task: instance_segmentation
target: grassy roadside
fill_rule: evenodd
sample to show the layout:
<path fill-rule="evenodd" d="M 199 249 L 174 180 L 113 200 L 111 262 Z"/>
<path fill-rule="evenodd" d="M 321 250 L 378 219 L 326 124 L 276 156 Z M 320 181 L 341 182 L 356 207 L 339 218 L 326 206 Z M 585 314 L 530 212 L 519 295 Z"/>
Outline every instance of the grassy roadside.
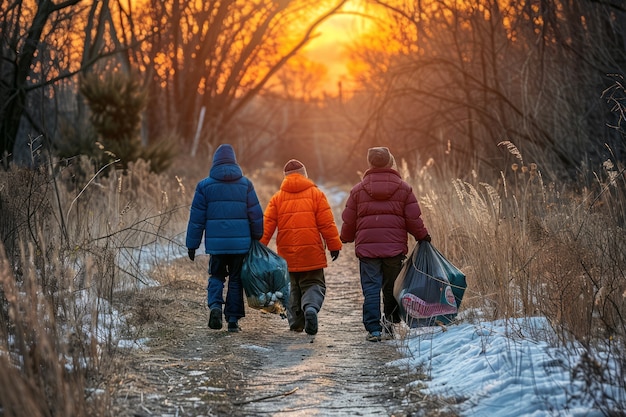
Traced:
<path fill-rule="evenodd" d="M 156 282 L 165 290 L 185 274 L 174 266 L 164 266 L 184 252 L 181 244 L 194 185 L 206 172 L 153 175 L 141 162 L 123 174 L 79 179 L 71 169 L 54 165 L 37 171 L 15 169 L 0 173 L 2 219 L 0 225 L 4 246 L 0 264 L 0 373 L 2 380 L 0 403 L 4 416 L 111 415 L 111 386 L 105 384 L 115 370 L 121 329 L 140 338 L 142 326 L 162 320 L 159 303 L 143 290 Z M 623 232 L 626 201 L 624 167 L 609 159 L 594 175 L 584 175 L 597 180 L 569 186 L 544 180 L 544 168 L 526 162 L 513 144 L 504 144 L 515 161 L 495 179 L 472 174 L 463 180 L 430 173 L 432 164 L 417 173 L 401 169 L 403 176 L 413 185 L 437 247 L 467 274 L 469 287 L 461 308 L 482 313 L 478 320 L 539 315 L 548 317 L 560 338 L 551 343 L 581 342 L 588 351 L 588 361 L 577 365 L 577 375 L 585 380 L 589 395 L 609 383 L 625 389 L 624 352 L 626 305 L 626 236 Z M 280 171 L 252 173 L 263 207 L 277 187 Z M 604 398 L 598 409 L 623 411 L 624 398 Z M 134 307 L 130 317 L 114 308 L 121 302 Z M 608 357 L 623 365 L 613 374 L 606 365 Z M 163 337 L 176 337 L 175 328 L 163 327 Z M 157 253 L 150 249 L 158 246 L 166 251 Z"/>

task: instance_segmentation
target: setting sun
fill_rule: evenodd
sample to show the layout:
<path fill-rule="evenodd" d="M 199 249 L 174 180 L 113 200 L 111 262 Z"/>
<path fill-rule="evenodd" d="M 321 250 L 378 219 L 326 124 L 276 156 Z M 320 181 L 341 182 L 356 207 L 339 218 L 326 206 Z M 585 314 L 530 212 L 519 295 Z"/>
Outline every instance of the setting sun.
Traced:
<path fill-rule="evenodd" d="M 324 92 L 334 95 L 338 92 L 338 85 L 340 81 L 345 89 L 350 82 L 349 73 L 349 59 L 348 49 L 351 44 L 365 34 L 371 26 L 371 22 L 364 16 L 361 9 L 357 6 L 348 7 L 342 12 L 331 17 L 319 27 L 316 37 L 304 48 L 302 53 L 307 59 L 325 66 L 327 70 L 326 76 L 322 83 Z"/>

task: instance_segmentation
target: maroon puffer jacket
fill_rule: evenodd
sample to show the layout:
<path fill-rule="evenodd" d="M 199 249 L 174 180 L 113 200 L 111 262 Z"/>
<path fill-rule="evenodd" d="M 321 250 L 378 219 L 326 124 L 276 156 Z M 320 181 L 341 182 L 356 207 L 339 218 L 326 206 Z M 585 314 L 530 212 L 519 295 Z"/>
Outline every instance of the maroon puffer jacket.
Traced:
<path fill-rule="evenodd" d="M 389 168 L 373 168 L 366 171 L 362 181 L 353 187 L 342 215 L 343 222 L 340 237 L 343 242 L 355 242 L 355 252 L 358 257 L 381 258 L 391 257 L 408 252 L 408 232 L 418 240 L 425 238 L 428 232 L 421 218 L 421 209 L 410 185 L 402 180 L 398 172 Z"/>

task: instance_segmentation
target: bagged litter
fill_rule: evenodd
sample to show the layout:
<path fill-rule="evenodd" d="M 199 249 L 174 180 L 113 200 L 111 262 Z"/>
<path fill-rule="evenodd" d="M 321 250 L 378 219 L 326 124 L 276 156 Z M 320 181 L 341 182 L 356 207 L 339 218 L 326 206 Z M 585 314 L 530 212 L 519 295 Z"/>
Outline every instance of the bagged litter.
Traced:
<path fill-rule="evenodd" d="M 261 310 L 269 313 L 280 314 L 282 318 L 286 318 L 286 308 L 290 293 L 290 280 L 286 261 L 276 253 L 259 241 L 253 240 L 251 247 L 243 262 L 241 278 L 248 305 L 251 308 Z"/>
<path fill-rule="evenodd" d="M 453 265 L 429 242 L 423 242 L 415 246 L 410 256 L 406 261 L 394 285 L 394 295 L 400 307 L 401 315 L 410 326 L 425 325 L 438 319 L 444 323 L 448 323 L 456 316 L 460 302 L 466 286 L 465 281 L 465 275 Z M 450 276 L 455 279 L 454 289 L 450 281 Z"/>
<path fill-rule="evenodd" d="M 459 309 L 466 289 L 467 288 L 466 275 L 450 262 L 434 247 L 433 248 L 437 254 L 445 270 L 446 275 L 450 283 L 457 307 L 457 311 Z M 440 315 L 433 318 L 443 324 L 450 324 L 456 317 L 458 313 Z"/>

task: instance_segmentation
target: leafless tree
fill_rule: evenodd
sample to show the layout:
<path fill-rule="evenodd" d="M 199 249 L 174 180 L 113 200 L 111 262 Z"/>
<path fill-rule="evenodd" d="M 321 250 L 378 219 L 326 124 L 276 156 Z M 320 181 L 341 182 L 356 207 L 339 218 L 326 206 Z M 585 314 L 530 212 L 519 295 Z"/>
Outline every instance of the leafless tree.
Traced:
<path fill-rule="evenodd" d="M 0 68 L 0 154 L 4 161 L 12 153 L 20 123 L 26 107 L 27 92 L 33 88 L 33 82 L 28 79 L 34 76 L 33 66 L 37 63 L 37 56 L 42 54 L 40 47 L 45 38 L 56 28 L 63 25 L 64 21 L 68 19 L 68 13 L 78 4 L 80 0 L 70 0 L 55 2 L 51 0 L 44 0 L 40 2 L 24 2 L 20 0 L 10 0 L 1 2 L 0 11 L 1 22 L 0 39 L 1 57 Z M 46 34 L 46 28 L 50 28 Z"/>
<path fill-rule="evenodd" d="M 393 30 L 387 31 L 392 48 L 378 51 L 374 62 L 371 56 L 360 56 L 370 63 L 373 70 L 365 81 L 378 92 L 377 105 L 367 129 L 375 135 L 394 138 L 406 153 L 419 151 L 422 155 L 445 159 L 459 172 L 468 172 L 470 167 L 482 166 L 503 169 L 501 155 L 496 144 L 509 139 L 531 160 L 555 167 L 555 174 L 575 175 L 580 162 L 592 156 L 600 157 L 605 143 L 625 149 L 616 140 L 614 133 L 604 127 L 611 116 L 610 109 L 599 97 L 609 81 L 608 74 L 626 72 L 626 11 L 619 2 L 545 0 L 541 1 L 505 2 L 494 0 L 475 0 L 468 2 L 450 2 L 443 0 L 423 0 L 414 2 L 374 1 L 370 4 L 383 8 L 388 14 L 381 22 L 393 22 Z"/>
<path fill-rule="evenodd" d="M 62 87 L 60 91 L 50 90 L 39 95 L 43 105 L 63 97 L 62 103 L 73 103 L 71 125 L 78 126 L 85 118 L 73 75 L 89 70 L 102 71 L 138 69 L 144 76 L 150 99 L 144 120 L 144 137 L 156 138 L 162 133 L 177 132 L 185 144 L 190 145 L 195 133 L 201 128 L 200 136 L 206 149 L 221 139 L 235 118 L 287 61 L 316 35 L 315 30 L 325 20 L 340 10 L 347 0 L 304 1 L 242 0 L 191 2 L 180 0 L 154 1 L 139 9 L 132 3 L 101 1 L 81 2 L 77 0 L 31 2 L 27 0 L 8 0 L 0 5 L 2 57 L 0 65 L 0 153 L 6 157 L 12 154 L 20 124 L 26 119 L 36 132 L 46 132 L 42 114 L 35 115 L 32 103 L 27 102 L 33 92 Z M 44 57 L 63 57 L 63 61 L 39 61 Z M 200 114 L 206 115 L 200 124 Z"/>
<path fill-rule="evenodd" d="M 153 132 L 175 130 L 187 146 L 193 146 L 192 141 L 200 127 L 201 148 L 209 149 L 223 138 L 233 121 L 276 73 L 314 36 L 316 28 L 325 20 L 341 9 L 347 0 L 323 1 L 272 1 L 268 0 L 248 1 L 243 0 L 195 2 L 169 0 L 152 2 L 144 9 L 149 14 L 141 19 L 152 23 L 154 30 L 149 40 L 136 55 L 137 63 L 145 68 L 150 97 L 146 119 L 147 128 Z"/>
<path fill-rule="evenodd" d="M 87 2 L 79 0 L 44 0 L 40 1 L 20 0 L 9 0 L 0 2 L 0 155 L 5 165 L 12 159 L 14 148 L 22 134 L 46 138 L 52 136 L 59 106 L 66 106 L 68 101 L 74 102 L 76 94 L 76 83 L 70 81 L 74 76 L 89 69 L 103 57 L 111 56 L 117 51 L 128 50 L 127 46 L 118 40 L 116 29 L 120 27 L 112 18 L 109 0 Z M 80 120 L 81 101 L 76 105 L 79 115 L 73 122 Z"/>

